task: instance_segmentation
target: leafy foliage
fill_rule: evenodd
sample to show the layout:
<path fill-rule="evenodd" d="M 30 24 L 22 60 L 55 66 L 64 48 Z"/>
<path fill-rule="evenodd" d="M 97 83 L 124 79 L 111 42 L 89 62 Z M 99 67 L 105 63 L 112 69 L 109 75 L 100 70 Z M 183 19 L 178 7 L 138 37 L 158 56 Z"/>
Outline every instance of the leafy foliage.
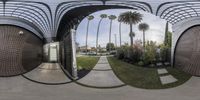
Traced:
<path fill-rule="evenodd" d="M 156 42 L 151 41 L 147 41 L 145 49 L 145 57 L 144 58 L 145 64 L 154 63 L 152 62 L 156 60 L 156 51 L 157 45 L 156 47 Z"/>
<path fill-rule="evenodd" d="M 138 27 L 139 30 L 141 31 L 145 31 L 149 29 L 149 25 L 146 23 L 140 23 Z"/>
<path fill-rule="evenodd" d="M 111 50 L 115 50 L 115 48 L 114 43 L 107 43 L 106 48 L 107 51 L 109 51 L 109 46 Z"/>
<path fill-rule="evenodd" d="M 111 20 L 113 20 L 117 18 L 115 15 L 111 15 L 107 17 Z"/>
<path fill-rule="evenodd" d="M 129 24 L 130 26 L 130 33 L 129 34 L 131 42 L 130 40 L 131 43 L 131 46 L 133 46 L 133 38 L 135 35 L 135 34 L 132 29 L 132 25 L 135 24 L 136 24 L 142 21 L 142 19 L 143 15 L 137 12 L 133 12 L 129 11 L 127 12 L 121 13 L 119 17 L 118 16 L 118 21 L 121 22 L 126 23 L 124 24 Z"/>
<path fill-rule="evenodd" d="M 121 13 L 119 17 L 118 21 L 122 22 L 126 24 L 136 24 L 142 21 L 142 19 L 143 15 L 137 12 L 133 12 L 129 11 L 127 12 Z"/>
<path fill-rule="evenodd" d="M 136 42 L 133 46 L 134 47 L 128 46 L 128 44 L 123 45 L 119 48 L 117 50 L 117 55 L 116 55 L 118 59 L 125 59 L 133 63 L 137 63 L 139 60 L 140 62 L 140 60 L 142 56 L 142 47 L 141 42 L 137 41 Z"/>

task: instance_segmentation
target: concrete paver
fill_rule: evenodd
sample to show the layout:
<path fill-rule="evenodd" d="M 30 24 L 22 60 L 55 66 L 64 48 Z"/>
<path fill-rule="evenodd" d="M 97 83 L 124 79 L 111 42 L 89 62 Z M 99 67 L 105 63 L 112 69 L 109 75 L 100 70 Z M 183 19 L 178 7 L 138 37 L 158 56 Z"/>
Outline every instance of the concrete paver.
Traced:
<path fill-rule="evenodd" d="M 124 83 L 120 80 L 119 80 L 112 70 L 110 66 L 106 57 L 104 56 L 100 57 L 100 58 L 98 62 L 93 69 L 93 70 L 90 71 L 86 76 L 79 80 L 78 81 L 79 83 L 93 87 L 114 87 L 124 85 Z"/>
<path fill-rule="evenodd" d="M 164 68 L 156 70 L 158 71 L 158 74 L 167 74 L 169 72 Z"/>
<path fill-rule="evenodd" d="M 165 76 L 160 76 L 161 83 L 164 85 L 166 84 L 173 83 L 177 81 L 179 81 L 171 75 L 167 75 Z"/>

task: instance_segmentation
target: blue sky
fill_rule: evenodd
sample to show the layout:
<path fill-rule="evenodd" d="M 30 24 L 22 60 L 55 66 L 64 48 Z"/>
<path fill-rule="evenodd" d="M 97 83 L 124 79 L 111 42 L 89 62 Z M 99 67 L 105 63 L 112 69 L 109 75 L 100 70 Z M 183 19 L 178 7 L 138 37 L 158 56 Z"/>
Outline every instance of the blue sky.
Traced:
<path fill-rule="evenodd" d="M 154 15 L 150 14 L 146 12 L 140 11 L 136 11 L 144 15 L 143 16 L 143 20 L 142 22 L 149 24 L 150 28 L 146 33 L 146 40 L 150 40 L 155 41 L 159 44 L 163 42 L 164 40 L 165 32 L 165 28 L 166 22 L 164 19 L 160 19 L 160 18 Z M 91 47 L 95 47 L 96 45 L 96 39 L 97 29 L 98 23 L 100 19 L 100 15 L 102 14 L 113 15 L 119 16 L 121 12 L 122 13 L 128 11 L 134 11 L 136 10 L 122 9 L 112 9 L 108 10 L 104 10 L 96 12 L 92 14 L 95 18 L 90 22 L 89 32 L 88 41 L 88 45 Z M 101 45 L 101 47 L 105 47 L 109 40 L 109 33 L 110 21 L 107 17 L 106 19 L 103 19 L 103 20 L 100 27 L 99 38 L 99 45 Z M 85 46 L 86 32 L 87 22 L 87 18 L 86 18 L 82 20 L 77 29 L 76 37 L 76 41 L 81 45 L 79 46 Z M 130 39 L 129 35 L 130 29 L 129 25 L 123 24 L 122 25 L 122 44 L 127 43 L 131 44 L 130 43 Z M 115 43 L 114 33 L 115 34 L 117 35 L 117 45 L 119 45 L 119 23 L 116 18 L 116 20 L 113 21 L 112 28 L 112 43 Z M 133 26 L 133 30 L 136 34 L 136 37 L 135 35 L 134 40 L 142 40 L 142 32 L 138 30 L 138 24 Z M 170 32 L 171 31 L 171 27 L 169 27 Z"/>

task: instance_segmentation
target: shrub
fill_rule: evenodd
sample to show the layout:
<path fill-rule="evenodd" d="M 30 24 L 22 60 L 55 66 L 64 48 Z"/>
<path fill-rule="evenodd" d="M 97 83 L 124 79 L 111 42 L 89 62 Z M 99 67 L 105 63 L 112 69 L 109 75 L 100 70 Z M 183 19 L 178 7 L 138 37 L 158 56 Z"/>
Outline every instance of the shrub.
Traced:
<path fill-rule="evenodd" d="M 128 44 L 124 44 L 126 45 L 122 45 L 121 47 L 117 48 L 116 55 L 117 58 L 120 59 L 126 59 L 127 58 L 127 54 Z"/>
<path fill-rule="evenodd" d="M 140 66 L 144 66 L 144 62 L 143 61 L 139 61 L 138 64 Z"/>
<path fill-rule="evenodd" d="M 144 62 L 146 64 L 150 64 L 154 62 L 155 60 L 156 62 L 156 48 L 157 50 L 156 42 L 151 41 L 147 41 L 147 43 L 145 47 L 145 51 Z"/>
<path fill-rule="evenodd" d="M 122 48 L 118 48 L 117 50 L 116 57 L 119 59 L 124 59 L 125 55 L 124 56 L 124 52 Z"/>
<path fill-rule="evenodd" d="M 170 59 L 170 47 L 163 44 L 160 46 L 161 51 L 160 49 L 160 52 L 161 58 L 163 62 L 171 60 Z"/>
<path fill-rule="evenodd" d="M 130 47 L 128 53 L 128 59 L 129 59 L 134 63 L 139 62 L 141 60 L 142 54 L 142 50 L 134 46 L 135 47 Z"/>
<path fill-rule="evenodd" d="M 114 43 L 107 43 L 106 48 L 107 51 L 109 51 L 109 47 L 111 49 L 111 51 L 116 49 L 115 48 Z"/>
<path fill-rule="evenodd" d="M 122 46 L 121 47 L 117 49 L 117 54 L 116 55 L 118 59 L 123 59 L 128 62 L 136 63 L 140 61 L 142 56 L 142 48 L 141 43 L 137 43 L 137 41 L 133 46 L 133 47 L 128 46 L 127 44 Z"/>

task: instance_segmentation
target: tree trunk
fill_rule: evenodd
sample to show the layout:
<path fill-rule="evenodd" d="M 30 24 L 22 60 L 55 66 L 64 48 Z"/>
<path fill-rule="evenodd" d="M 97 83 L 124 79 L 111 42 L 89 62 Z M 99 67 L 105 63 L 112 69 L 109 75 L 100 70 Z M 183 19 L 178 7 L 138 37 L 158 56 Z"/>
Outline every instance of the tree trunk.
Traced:
<path fill-rule="evenodd" d="M 143 29 L 143 61 L 145 58 L 145 31 Z"/>
<path fill-rule="evenodd" d="M 86 38 L 86 45 L 85 43 L 86 49 L 86 54 L 88 54 L 88 49 L 87 51 L 88 45 L 88 33 L 90 20 L 89 19 L 87 25 Z"/>
<path fill-rule="evenodd" d="M 111 51 L 111 44 L 110 46 L 111 42 L 111 38 L 112 26 L 112 20 L 110 21 L 110 25 L 109 38 L 109 54 Z"/>
<path fill-rule="evenodd" d="M 143 47 L 145 50 L 145 31 L 143 29 Z"/>
<path fill-rule="evenodd" d="M 96 56 L 98 53 L 98 39 L 100 26 L 101 23 L 103 18 L 101 18 L 98 24 L 97 34 L 96 41 Z"/>
<path fill-rule="evenodd" d="M 121 21 L 119 25 L 119 30 L 120 42 L 120 48 L 121 46 Z"/>
<path fill-rule="evenodd" d="M 133 33 L 132 28 L 132 24 L 130 24 L 130 37 L 131 47 L 133 47 L 133 35 L 132 37 Z"/>

